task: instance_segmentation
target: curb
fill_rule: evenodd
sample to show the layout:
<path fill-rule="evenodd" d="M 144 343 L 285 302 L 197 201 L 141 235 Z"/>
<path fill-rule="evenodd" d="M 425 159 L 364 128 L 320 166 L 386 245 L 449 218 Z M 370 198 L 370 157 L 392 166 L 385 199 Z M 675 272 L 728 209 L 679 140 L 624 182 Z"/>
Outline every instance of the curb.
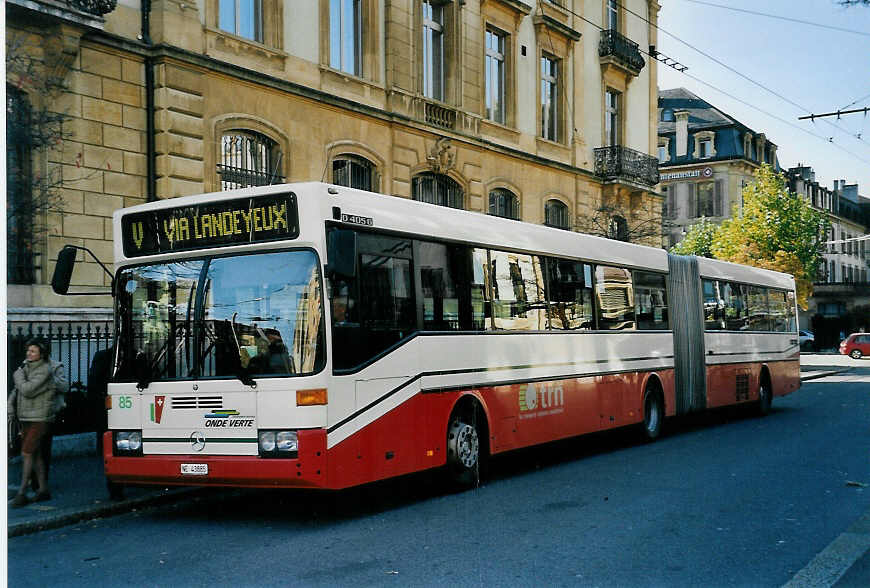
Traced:
<path fill-rule="evenodd" d="M 833 375 L 844 373 L 850 371 L 851 368 L 845 368 L 847 369 L 812 372 L 806 375 L 800 375 L 801 382 L 817 379 Z"/>
<path fill-rule="evenodd" d="M 8 537 L 10 538 L 62 527 L 84 521 L 127 513 L 141 507 L 150 507 L 177 501 L 184 498 L 192 498 L 212 488 L 205 487 L 192 487 L 188 488 L 167 489 L 157 494 L 76 509 L 70 512 L 66 512 L 30 521 L 26 521 L 8 526 Z"/>

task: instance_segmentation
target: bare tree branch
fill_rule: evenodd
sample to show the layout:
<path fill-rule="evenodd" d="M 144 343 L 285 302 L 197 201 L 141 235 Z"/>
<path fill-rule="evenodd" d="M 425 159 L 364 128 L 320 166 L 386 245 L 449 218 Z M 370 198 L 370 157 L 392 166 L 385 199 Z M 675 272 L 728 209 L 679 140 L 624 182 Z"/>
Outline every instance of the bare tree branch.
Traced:
<path fill-rule="evenodd" d="M 603 204 L 594 210 L 591 214 L 578 216 L 576 226 L 578 230 L 585 233 L 621 241 L 650 244 L 661 246 L 662 237 L 667 234 L 670 227 L 668 222 L 662 223 L 661 210 L 656 210 L 657 202 L 651 200 L 639 209 L 629 210 L 619 205 Z"/>
<path fill-rule="evenodd" d="M 6 40 L 7 104 L 7 140 L 12 139 L 7 157 L 7 180 L 11 185 L 7 194 L 7 226 L 14 229 L 15 233 L 24 232 L 32 238 L 45 231 L 44 212 L 60 211 L 63 180 L 61 166 L 48 164 L 48 153 L 61 150 L 64 142 L 70 135 L 64 124 L 70 119 L 68 114 L 55 110 L 56 101 L 67 89 L 64 78 L 63 56 L 54 54 L 39 43 L 37 37 L 24 33 L 12 33 Z"/>

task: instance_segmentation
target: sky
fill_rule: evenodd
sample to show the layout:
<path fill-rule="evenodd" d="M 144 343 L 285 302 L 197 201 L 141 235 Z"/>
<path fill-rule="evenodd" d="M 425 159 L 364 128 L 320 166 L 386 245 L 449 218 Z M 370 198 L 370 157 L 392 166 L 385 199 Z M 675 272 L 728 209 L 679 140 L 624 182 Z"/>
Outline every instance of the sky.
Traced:
<path fill-rule="evenodd" d="M 870 113 L 801 121 L 797 117 L 870 106 L 870 6 L 843 7 L 835 0 L 660 0 L 658 51 L 687 67 L 686 75 L 659 63 L 659 89 L 683 87 L 756 132 L 763 132 L 778 148 L 778 159 L 783 169 L 801 164 L 813 167 L 819 184 L 833 189 L 833 180 L 845 180 L 849 184 L 858 183 L 858 193 L 870 198 Z M 846 30 L 835 30 L 783 19 L 793 19 Z M 771 18 L 732 9 L 773 15 L 781 18 Z M 711 4 L 731 7 L 726 10 Z"/>

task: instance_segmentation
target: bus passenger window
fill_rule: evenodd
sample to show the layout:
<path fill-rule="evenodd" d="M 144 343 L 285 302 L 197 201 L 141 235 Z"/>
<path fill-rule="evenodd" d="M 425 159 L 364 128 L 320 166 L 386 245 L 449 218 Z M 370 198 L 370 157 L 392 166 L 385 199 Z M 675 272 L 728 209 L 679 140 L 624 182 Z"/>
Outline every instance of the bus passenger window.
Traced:
<path fill-rule="evenodd" d="M 771 330 L 769 315 L 767 304 L 767 292 L 766 288 L 753 286 L 748 286 L 748 300 L 749 330 L 756 331 L 767 331 Z"/>
<path fill-rule="evenodd" d="M 416 322 L 413 301 L 413 290 L 411 280 L 411 265 L 409 260 L 379 255 L 361 254 L 360 259 L 361 301 L 361 324 L 369 337 L 369 350 L 372 344 L 382 350 L 406 336 L 415 329 Z"/>
<path fill-rule="evenodd" d="M 551 330 L 589 330 L 594 329 L 592 271 L 592 266 L 586 263 L 547 258 L 547 286 L 549 295 L 548 312 Z"/>
<path fill-rule="evenodd" d="M 631 274 L 628 269 L 606 266 L 596 266 L 595 282 L 596 296 L 598 300 L 598 328 L 604 330 L 631 330 L 635 328 L 635 310 Z"/>
<path fill-rule="evenodd" d="M 462 328 L 460 320 L 460 300 L 457 284 L 462 283 L 463 268 L 459 267 L 462 261 L 453 249 L 462 249 L 467 252 L 466 248 L 449 247 L 443 244 L 427 242 L 419 242 L 414 258 L 419 269 L 423 301 L 423 329 L 433 331 L 459 330 Z"/>
<path fill-rule="evenodd" d="M 770 320 L 770 330 L 778 332 L 787 332 L 789 329 L 789 322 L 788 303 L 785 291 L 771 289 L 768 292 L 768 301 Z"/>
<path fill-rule="evenodd" d="M 491 303 L 489 296 L 490 268 L 486 249 L 474 248 L 472 252 L 472 266 L 470 274 L 471 314 L 471 329 L 476 330 L 486 330 L 486 319 L 491 313 Z"/>
<path fill-rule="evenodd" d="M 720 296 L 719 289 L 719 283 L 714 280 L 708 280 L 706 279 L 702 281 L 702 286 L 704 302 L 705 328 L 707 331 L 724 329 L 725 325 L 724 316 L 725 318 L 724 302 Z"/>
<path fill-rule="evenodd" d="M 787 307 L 788 319 L 787 332 L 797 332 L 797 326 L 795 302 L 795 293 L 792 291 L 787 291 Z"/>
<path fill-rule="evenodd" d="M 412 248 L 410 240 L 377 235 L 360 233 L 358 237 L 358 277 L 349 279 L 335 278 L 332 284 L 332 296 L 333 368 L 340 371 L 353 369 L 367 362 L 414 332 L 417 327 L 411 264 Z"/>
<path fill-rule="evenodd" d="M 546 321 L 543 282 L 540 260 L 537 256 L 496 251 L 490 251 L 490 259 L 493 281 L 493 325 L 496 330 L 546 330 Z"/>
<path fill-rule="evenodd" d="M 725 326 L 726 330 L 735 331 L 748 329 L 748 311 L 746 301 L 746 297 L 745 286 L 732 282 L 723 282 L 719 281 L 720 295 L 724 304 L 725 318 Z"/>
<path fill-rule="evenodd" d="M 634 290 L 637 328 L 641 330 L 667 330 L 669 327 L 666 284 L 664 274 L 635 271 L 634 276 Z"/>

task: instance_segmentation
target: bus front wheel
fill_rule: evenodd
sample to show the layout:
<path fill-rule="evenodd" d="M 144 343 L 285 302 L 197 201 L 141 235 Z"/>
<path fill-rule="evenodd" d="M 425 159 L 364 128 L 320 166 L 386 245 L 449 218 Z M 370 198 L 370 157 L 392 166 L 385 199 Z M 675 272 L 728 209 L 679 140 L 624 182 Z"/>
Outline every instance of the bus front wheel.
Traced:
<path fill-rule="evenodd" d="M 447 464 L 450 480 L 456 488 L 467 489 L 478 485 L 480 480 L 481 453 L 480 434 L 474 418 L 469 418 L 465 415 L 458 415 L 451 419 L 447 435 Z"/>

